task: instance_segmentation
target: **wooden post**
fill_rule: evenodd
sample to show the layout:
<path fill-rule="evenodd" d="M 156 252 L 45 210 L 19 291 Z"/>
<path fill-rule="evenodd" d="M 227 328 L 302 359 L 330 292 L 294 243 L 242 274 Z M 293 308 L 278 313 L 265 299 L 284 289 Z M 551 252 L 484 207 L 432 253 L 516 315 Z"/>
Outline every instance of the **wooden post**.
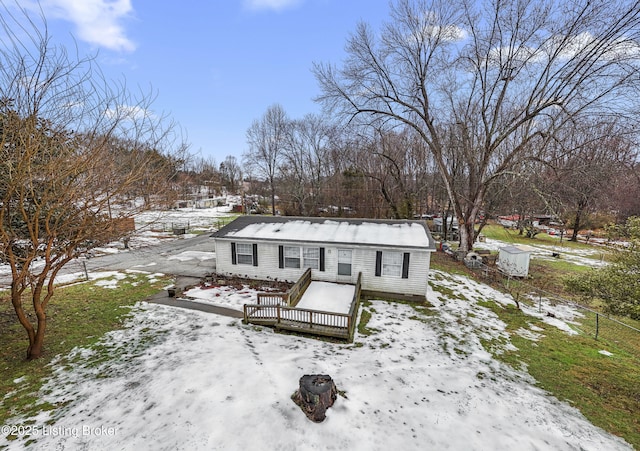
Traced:
<path fill-rule="evenodd" d="M 541 302 L 542 296 L 543 295 L 539 294 L 539 314 L 541 311 Z"/>

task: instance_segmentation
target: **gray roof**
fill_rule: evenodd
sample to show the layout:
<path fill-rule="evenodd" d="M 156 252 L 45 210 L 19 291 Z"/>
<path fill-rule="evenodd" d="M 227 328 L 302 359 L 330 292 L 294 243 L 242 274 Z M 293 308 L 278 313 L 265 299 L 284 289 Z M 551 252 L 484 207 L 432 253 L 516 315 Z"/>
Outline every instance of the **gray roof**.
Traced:
<path fill-rule="evenodd" d="M 402 248 L 415 248 L 425 250 L 435 250 L 435 243 L 425 222 L 418 220 L 394 220 L 339 218 L 295 217 L 246 215 L 239 217 L 213 234 L 213 238 L 240 239 L 249 239 L 259 241 L 268 241 L 310 243 L 326 243 L 348 245 L 378 246 Z"/>

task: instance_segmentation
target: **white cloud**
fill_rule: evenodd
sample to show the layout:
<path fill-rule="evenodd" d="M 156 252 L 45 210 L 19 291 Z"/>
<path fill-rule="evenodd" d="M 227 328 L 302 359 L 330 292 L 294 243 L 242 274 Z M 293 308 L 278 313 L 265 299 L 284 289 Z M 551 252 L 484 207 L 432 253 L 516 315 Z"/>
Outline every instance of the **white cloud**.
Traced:
<path fill-rule="evenodd" d="M 146 118 L 153 116 L 153 113 L 139 106 L 123 105 L 119 105 L 115 108 L 107 109 L 105 112 L 106 116 L 112 119 L 125 120 L 129 120 L 133 122 Z"/>
<path fill-rule="evenodd" d="M 278 11 L 298 5 L 302 0 L 244 0 L 244 4 L 245 8 L 252 10 L 264 10 L 269 9 L 273 10 Z"/>
<path fill-rule="evenodd" d="M 41 5 L 46 15 L 72 22 L 76 28 L 76 37 L 81 40 L 111 50 L 129 52 L 135 50 L 135 44 L 127 37 L 122 22 L 134 11 L 130 0 L 41 0 Z"/>
<path fill-rule="evenodd" d="M 452 24 L 446 25 L 440 24 L 440 19 L 436 13 L 426 11 L 419 25 L 415 26 L 407 39 L 410 44 L 422 44 L 437 39 L 450 42 L 460 42 L 466 39 L 468 35 L 464 29 Z"/>
<path fill-rule="evenodd" d="M 504 66 L 514 62 L 523 63 L 546 63 L 552 58 L 560 62 L 568 60 L 586 52 L 590 53 L 589 59 L 597 58 L 603 61 L 609 61 L 617 59 L 636 58 L 640 55 L 640 46 L 636 41 L 629 39 L 617 39 L 606 42 L 598 40 L 590 33 L 585 32 L 569 37 L 562 35 L 552 36 L 537 47 L 530 46 L 506 47 L 496 47 L 490 50 L 488 57 L 490 64 Z"/>

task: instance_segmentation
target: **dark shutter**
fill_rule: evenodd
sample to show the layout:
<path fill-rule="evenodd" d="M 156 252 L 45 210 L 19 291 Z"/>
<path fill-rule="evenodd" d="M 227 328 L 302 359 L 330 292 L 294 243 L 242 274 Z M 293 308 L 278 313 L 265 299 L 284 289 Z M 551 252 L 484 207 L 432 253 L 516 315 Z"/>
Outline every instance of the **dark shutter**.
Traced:
<path fill-rule="evenodd" d="M 319 270 L 321 271 L 325 271 L 325 248 L 321 247 L 320 246 L 319 253 Z"/>
<path fill-rule="evenodd" d="M 376 255 L 375 272 L 375 276 L 381 276 L 382 268 L 382 252 L 380 251 L 376 251 Z"/>
<path fill-rule="evenodd" d="M 410 253 L 406 252 L 403 256 L 402 274 L 402 278 L 407 279 L 408 279 L 409 275 L 409 267 Z"/>
<path fill-rule="evenodd" d="M 253 243 L 252 246 L 253 262 L 253 266 L 258 266 L 258 247 L 257 243 Z"/>
<path fill-rule="evenodd" d="M 236 243 L 232 241 L 231 246 L 231 260 L 233 265 L 236 265 L 237 263 L 236 247 Z"/>
<path fill-rule="evenodd" d="M 284 268 L 284 249 L 282 245 L 280 245 L 279 248 L 279 268 Z"/>

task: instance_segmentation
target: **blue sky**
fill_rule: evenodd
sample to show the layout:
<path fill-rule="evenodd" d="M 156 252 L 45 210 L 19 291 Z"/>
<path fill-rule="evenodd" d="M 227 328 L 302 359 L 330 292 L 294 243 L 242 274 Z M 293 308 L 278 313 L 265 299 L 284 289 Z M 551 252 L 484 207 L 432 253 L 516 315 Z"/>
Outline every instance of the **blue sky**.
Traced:
<path fill-rule="evenodd" d="M 191 152 L 220 162 L 229 154 L 239 158 L 246 149 L 246 131 L 253 120 L 259 119 L 271 104 L 280 103 L 291 118 L 299 118 L 308 113 L 320 112 L 320 107 L 312 99 L 320 92 L 311 70 L 313 61 L 340 63 L 347 38 L 361 20 L 377 26 L 388 17 L 389 7 L 387 0 L 208 0 L 40 0 L 51 32 L 56 43 L 71 43 L 74 36 L 81 54 L 98 53 L 99 64 L 107 78 L 126 79 L 130 90 L 153 88 L 158 93 L 153 110 L 169 113 L 181 126 L 191 144 Z"/>

